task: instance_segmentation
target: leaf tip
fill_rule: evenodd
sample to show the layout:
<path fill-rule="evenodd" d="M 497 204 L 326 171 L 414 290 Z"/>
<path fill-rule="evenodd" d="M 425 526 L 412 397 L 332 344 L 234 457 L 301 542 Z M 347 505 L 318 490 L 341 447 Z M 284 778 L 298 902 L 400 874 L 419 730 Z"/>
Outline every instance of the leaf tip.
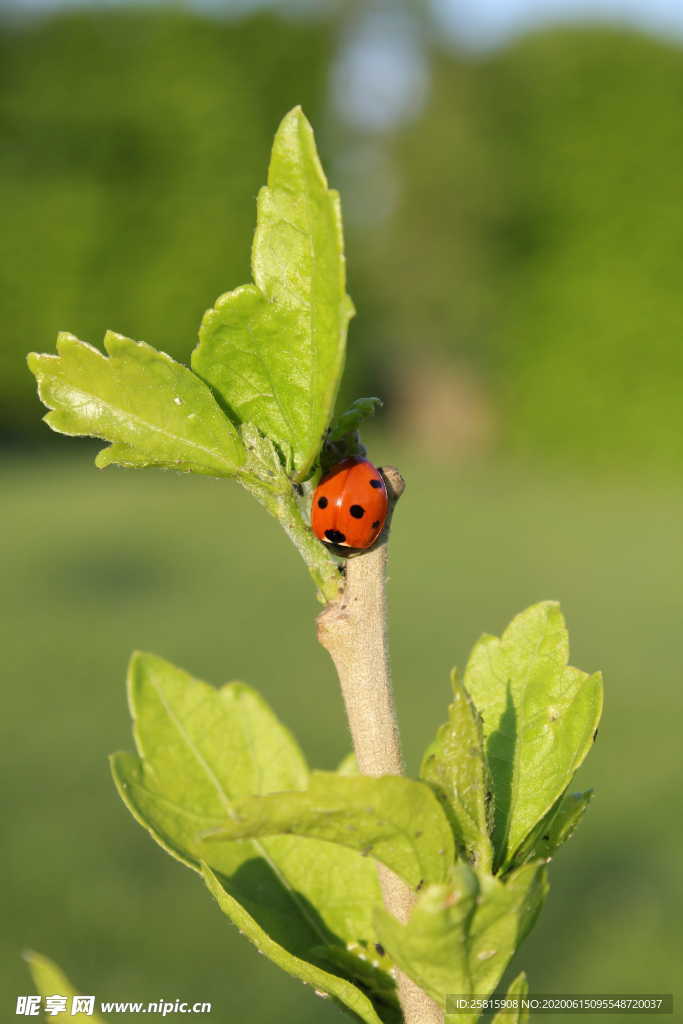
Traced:
<path fill-rule="evenodd" d="M 98 469 L 103 469 L 109 467 L 113 461 L 111 454 L 112 450 L 112 446 L 107 446 L 99 451 L 96 456 L 94 461 L 95 465 Z"/>
<path fill-rule="evenodd" d="M 130 763 L 130 759 L 134 757 L 136 766 L 139 770 L 140 766 L 139 758 L 129 751 L 116 751 L 108 755 L 107 760 L 114 785 L 123 802 L 128 806 L 128 801 L 126 797 L 126 792 L 128 788 L 126 780 L 126 766 Z"/>
<path fill-rule="evenodd" d="M 58 332 L 55 346 L 58 356 L 65 357 L 75 350 L 86 349 L 86 348 L 102 357 L 102 353 L 94 346 L 88 343 L 83 341 L 70 332 L 64 331 Z"/>
<path fill-rule="evenodd" d="M 301 104 L 296 104 L 282 118 L 279 128 L 290 124 L 296 124 L 304 122 L 308 123 Z"/>
<path fill-rule="evenodd" d="M 38 395 L 43 404 L 48 405 L 45 396 L 45 378 L 49 373 L 50 363 L 55 370 L 54 364 L 58 362 L 59 356 L 53 353 L 47 353 L 29 352 L 26 357 L 27 365 L 29 370 L 36 379 Z"/>
<path fill-rule="evenodd" d="M 104 349 L 108 356 L 113 357 L 131 352 L 141 352 L 150 348 L 145 342 L 137 341 L 133 340 L 118 332 L 107 329 L 104 336 L 103 343 Z M 158 354 L 162 356 L 166 353 L 159 352 Z"/>
<path fill-rule="evenodd" d="M 327 180 L 318 156 L 313 128 L 299 104 L 290 110 L 282 119 L 276 131 L 273 143 L 268 178 L 268 187 L 274 187 L 286 167 L 291 174 L 296 167 L 306 164 L 312 169 L 319 186 L 327 191 Z"/>
<path fill-rule="evenodd" d="M 130 710 L 133 717 L 135 717 L 134 709 L 137 696 L 147 680 L 149 664 L 149 660 L 156 657 L 144 651 L 134 650 L 130 656 L 127 668 L 126 685 Z"/>
<path fill-rule="evenodd" d="M 280 142 L 289 144 L 298 138 L 300 131 L 313 134 L 311 126 L 303 111 L 302 106 L 298 104 L 287 112 L 281 120 L 275 134 L 273 148 L 275 150 Z"/>
<path fill-rule="evenodd" d="M 128 663 L 128 675 L 129 679 L 138 678 L 145 670 L 149 661 L 153 659 L 157 660 L 159 657 L 143 650 L 136 649 L 131 654 Z"/>
<path fill-rule="evenodd" d="M 40 362 L 42 354 L 35 352 L 31 352 L 27 354 L 26 359 L 29 370 L 37 377 L 38 375 Z"/>

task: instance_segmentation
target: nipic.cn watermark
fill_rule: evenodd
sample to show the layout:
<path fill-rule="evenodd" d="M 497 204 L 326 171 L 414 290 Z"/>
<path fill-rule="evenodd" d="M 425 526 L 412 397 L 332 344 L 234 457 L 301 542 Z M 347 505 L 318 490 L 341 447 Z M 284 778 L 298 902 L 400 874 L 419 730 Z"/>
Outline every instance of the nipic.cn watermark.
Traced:
<path fill-rule="evenodd" d="M 191 1003 L 180 999 L 168 1000 L 163 999 L 152 1002 L 137 1002 L 101 1001 L 97 1005 L 95 996 L 75 995 L 71 997 L 56 994 L 43 997 L 36 995 L 21 995 L 17 997 L 16 1015 L 26 1017 L 38 1017 L 42 1014 L 47 1018 L 66 1013 L 72 1016 L 92 1016 L 97 1012 L 116 1014 L 156 1014 L 163 1017 L 173 1015 L 211 1014 L 213 1005 L 208 1002 L 199 1002 Z"/>

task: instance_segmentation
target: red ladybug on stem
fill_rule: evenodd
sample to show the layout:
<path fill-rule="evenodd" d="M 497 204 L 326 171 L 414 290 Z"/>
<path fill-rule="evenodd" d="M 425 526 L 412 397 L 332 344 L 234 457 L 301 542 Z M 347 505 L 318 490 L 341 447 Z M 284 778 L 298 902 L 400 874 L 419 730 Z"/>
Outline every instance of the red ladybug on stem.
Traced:
<path fill-rule="evenodd" d="M 322 542 L 336 546 L 361 549 L 368 549 L 382 532 L 388 512 L 388 494 L 383 478 L 375 466 L 366 459 L 351 457 L 337 463 L 320 482 L 313 496 L 311 523 L 313 531 Z"/>

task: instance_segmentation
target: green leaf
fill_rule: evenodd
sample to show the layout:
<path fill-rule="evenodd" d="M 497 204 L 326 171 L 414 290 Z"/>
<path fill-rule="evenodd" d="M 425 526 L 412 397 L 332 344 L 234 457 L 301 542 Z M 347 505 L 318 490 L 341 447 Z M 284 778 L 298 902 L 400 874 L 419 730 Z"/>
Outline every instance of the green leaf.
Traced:
<path fill-rule="evenodd" d="M 377 409 L 383 405 L 382 399 L 376 397 L 358 398 L 352 403 L 351 407 L 335 417 L 330 426 L 326 440 L 330 443 L 338 442 L 358 430 L 360 426 L 365 420 L 374 416 Z"/>
<path fill-rule="evenodd" d="M 87 1020 L 92 1024 L 106 1024 L 105 1019 L 95 1013 L 78 1012 L 72 1015 L 72 998 L 81 994 L 72 984 L 63 972 L 53 961 L 42 955 L 28 950 L 23 957 L 27 961 L 37 992 L 45 999 L 51 996 L 58 995 L 67 998 L 67 1010 L 56 1013 L 44 1013 L 46 1021 L 67 1021 Z"/>
<path fill-rule="evenodd" d="M 506 869 L 517 867 L 529 860 L 536 859 L 535 850 L 537 842 L 543 834 L 547 834 L 550 824 L 554 819 L 565 795 L 563 792 L 545 815 L 536 823 L 516 849 L 514 854 L 505 865 Z"/>
<path fill-rule="evenodd" d="M 455 670 L 452 677 L 454 699 L 449 708 L 449 719 L 438 731 L 435 739 L 425 753 L 420 773 L 422 778 L 433 786 L 441 800 L 451 823 L 460 853 L 482 870 L 491 871 L 492 851 L 490 836 L 490 810 L 491 784 L 485 755 L 480 717 Z"/>
<path fill-rule="evenodd" d="M 520 1009 L 516 1012 L 507 1012 L 501 1011 L 495 1014 L 490 1024 L 527 1024 L 529 1017 L 529 1011 L 526 1009 Z M 525 972 L 521 972 L 511 983 L 508 988 L 506 994 L 506 999 L 520 999 L 528 995 L 528 983 Z"/>
<path fill-rule="evenodd" d="M 57 341 L 57 355 L 31 353 L 28 358 L 29 367 L 37 379 L 40 398 L 51 410 L 44 419 L 53 430 L 66 434 L 98 437 L 112 443 L 98 454 L 96 464 L 101 467 L 115 463 L 130 467 L 156 466 L 222 477 L 234 476 L 244 458 L 244 452 L 235 428 L 219 407 L 207 386 L 188 369 L 145 343 L 134 341 L 108 331 L 103 342 L 109 359 L 97 349 L 69 334 L 61 333 Z"/>
<path fill-rule="evenodd" d="M 240 905 L 233 917 L 244 931 L 269 938 L 263 949 L 268 954 L 281 947 L 286 952 L 275 961 L 304 980 L 298 961 L 316 959 L 311 951 L 328 946 L 361 951 L 373 948 L 377 939 L 372 918 L 373 907 L 382 902 L 374 862 L 351 850 L 309 838 L 284 836 L 267 839 L 204 843 L 198 837 L 223 825 L 234 813 L 234 804 L 249 795 L 305 789 L 310 775 L 297 743 L 260 696 L 242 683 L 229 683 L 218 690 L 150 654 L 136 654 L 130 662 L 129 697 L 138 754 L 116 754 L 111 761 L 116 787 L 132 814 L 170 854 L 199 873 L 205 860 L 227 895 L 222 906 Z"/>
<path fill-rule="evenodd" d="M 555 602 L 543 602 L 528 609 L 515 618 L 500 639 L 485 635 L 475 646 L 465 672 L 465 686 L 481 715 L 489 767 L 494 784 L 496 868 L 510 865 L 519 846 L 562 794 L 590 749 L 602 709 L 602 680 L 599 672 L 591 676 L 568 665 L 568 637 L 561 611 Z"/>
<path fill-rule="evenodd" d="M 298 106 L 285 116 L 275 136 L 266 187 L 259 192 L 252 260 L 253 283 L 221 296 L 204 317 L 192 361 L 193 369 L 210 384 L 237 420 L 252 422 L 280 447 L 295 480 L 305 480 L 318 453 L 331 417 L 344 362 L 346 330 L 354 309 L 345 291 L 345 268 L 340 206 L 337 193 L 329 190 L 316 150 L 313 131 Z"/>
<path fill-rule="evenodd" d="M 545 822 L 537 838 L 532 855 L 533 858 L 549 858 L 554 855 L 555 851 L 571 837 L 582 818 L 593 796 L 593 789 L 587 791 L 566 795 L 549 821 Z"/>
<path fill-rule="evenodd" d="M 281 792 L 268 796 L 247 798 L 232 805 L 231 821 L 206 838 L 208 847 L 215 841 L 292 834 L 306 836 L 351 848 L 379 860 L 415 888 L 421 884 L 445 881 L 454 858 L 453 841 L 449 825 L 435 796 L 428 786 L 413 780 L 397 776 L 343 776 L 329 772 L 313 772 L 305 792 Z"/>
<path fill-rule="evenodd" d="M 511 862 L 511 867 L 517 867 L 529 860 L 550 859 L 558 848 L 570 838 L 588 806 L 593 794 L 592 789 L 581 793 L 569 794 L 563 793 L 543 818 L 537 823 L 517 849 Z"/>
<path fill-rule="evenodd" d="M 451 884 L 429 887 L 420 895 L 406 924 L 402 924 L 381 907 L 375 911 L 375 920 L 381 943 L 398 967 L 409 976 L 439 1004 L 445 1006 L 447 994 L 487 996 L 494 990 L 512 956 L 534 923 L 547 892 L 546 868 L 542 862 L 526 865 L 509 875 L 504 882 L 492 876 L 478 875 L 462 860 L 455 866 Z M 477 1020 L 478 1015 L 461 1014 L 461 1021 Z"/>
<path fill-rule="evenodd" d="M 215 873 L 204 863 L 202 868 L 206 885 L 222 910 L 242 933 L 255 945 L 258 950 L 286 971 L 316 990 L 329 996 L 368 1024 L 378 1024 L 393 1020 L 393 1016 L 379 1017 L 372 1002 L 360 989 L 342 977 L 324 970 L 308 961 L 293 955 L 289 949 L 274 941 L 233 896 Z"/>

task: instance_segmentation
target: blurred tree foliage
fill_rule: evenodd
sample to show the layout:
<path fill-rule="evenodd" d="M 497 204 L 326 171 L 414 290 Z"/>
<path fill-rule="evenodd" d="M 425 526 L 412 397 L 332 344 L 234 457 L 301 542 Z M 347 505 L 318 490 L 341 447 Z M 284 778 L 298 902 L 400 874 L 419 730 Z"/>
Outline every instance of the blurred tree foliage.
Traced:
<path fill-rule="evenodd" d="M 322 121 L 330 43 L 328 27 L 261 16 L 237 21 L 214 20 L 177 12 L 122 10 L 72 13 L 21 26 L 4 25 L 0 33 L 1 98 L 0 103 L 0 188 L 4 210 L 0 242 L 0 286 L 3 341 L 0 349 L 1 429 L 13 433 L 41 428 L 33 386 L 25 370 L 24 352 L 50 349 L 60 328 L 99 345 L 106 327 L 145 340 L 187 361 L 202 313 L 221 292 L 249 280 L 249 253 L 255 220 L 255 195 L 264 178 L 273 132 L 284 112 L 300 101 L 313 121 Z"/>
<path fill-rule="evenodd" d="M 399 188 L 388 218 L 349 219 L 349 283 L 360 314 L 351 326 L 353 380 L 368 394 L 379 388 L 390 400 L 394 370 L 394 421 L 412 421 L 402 381 L 417 395 L 411 409 L 428 407 L 431 384 L 441 383 L 431 435 L 455 433 L 459 411 L 470 417 L 462 437 L 477 451 L 477 431 L 507 450 L 587 463 L 680 466 L 683 461 L 683 307 L 680 284 L 682 264 L 683 50 L 630 32 L 593 28 L 537 33 L 491 55 L 465 57 L 433 45 L 431 94 L 420 117 L 394 136 L 370 140 L 390 155 Z M 0 266 L 3 341 L 0 347 L 0 431 L 39 435 L 39 407 L 22 356 L 30 349 L 49 349 L 58 329 L 68 329 L 97 344 L 108 326 L 187 359 L 202 312 L 220 292 L 246 281 L 257 188 L 262 183 L 272 132 L 285 110 L 300 101 L 318 129 L 325 162 L 335 168 L 333 147 L 368 146 L 368 138 L 330 129 L 327 75 L 340 30 L 334 23 L 259 16 L 228 20 L 163 10 L 76 12 L 0 29 L 0 187 L 3 199 Z M 420 385 L 416 367 L 436 368 Z"/>
<path fill-rule="evenodd" d="M 680 296 L 683 265 L 683 50 L 635 33 L 593 28 L 541 32 L 485 59 L 463 61 L 442 54 L 434 60 L 432 96 L 423 117 L 397 140 L 396 155 L 405 183 L 399 207 L 371 260 L 382 270 L 384 305 L 405 352 L 414 346 L 460 353 L 486 383 L 498 417 L 498 441 L 507 449 L 597 465 L 680 465 L 683 461 L 683 303 Z"/>

